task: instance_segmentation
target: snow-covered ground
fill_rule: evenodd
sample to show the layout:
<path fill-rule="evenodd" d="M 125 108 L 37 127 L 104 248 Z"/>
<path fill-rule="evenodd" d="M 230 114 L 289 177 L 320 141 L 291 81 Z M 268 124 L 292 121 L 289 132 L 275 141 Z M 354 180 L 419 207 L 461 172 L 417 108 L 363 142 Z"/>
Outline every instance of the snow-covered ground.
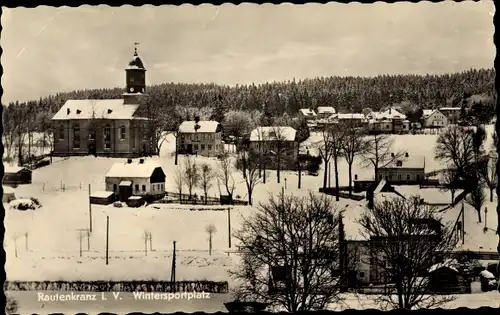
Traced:
<path fill-rule="evenodd" d="M 36 197 L 43 207 L 34 211 L 21 211 L 10 209 L 5 203 L 6 213 L 5 222 L 6 230 L 4 246 L 7 256 L 6 269 L 7 279 L 18 280 L 65 279 L 69 280 L 126 279 L 163 279 L 170 276 L 172 242 L 177 241 L 178 256 L 177 279 L 187 279 L 229 280 L 227 270 L 236 258 L 236 254 L 227 255 L 229 239 L 227 211 L 192 211 L 183 206 L 168 204 L 157 205 L 135 209 L 92 205 L 93 231 L 89 241 L 91 250 L 87 252 L 87 239 L 84 234 L 82 241 L 83 255 L 79 256 L 79 229 L 86 229 L 89 225 L 88 189 L 95 191 L 104 189 L 104 175 L 113 163 L 124 160 L 88 156 L 55 159 L 53 164 L 33 171 L 33 184 L 19 186 L 16 190 L 16 198 Z M 282 172 L 280 185 L 276 181 L 276 172 L 269 170 L 266 184 L 258 184 L 254 192 L 254 205 L 266 201 L 270 193 L 276 194 L 286 187 L 285 192 L 297 196 L 306 196 L 310 191 L 317 192 L 322 185 L 323 173 L 321 169 L 318 177 L 302 175 L 302 188 L 297 190 L 298 180 L 297 172 Z M 426 154 L 426 171 L 443 168 L 433 158 L 436 135 L 395 135 L 394 149 L 405 149 L 411 154 Z M 497 241 L 494 232 L 483 232 L 484 224 L 477 224 L 477 214 L 472 210 L 466 212 L 466 224 L 467 238 L 465 247 L 493 251 Z M 175 168 L 173 154 L 175 139 L 170 137 L 163 146 L 160 157 L 153 157 L 163 168 L 167 175 L 166 190 L 175 192 L 174 174 Z M 249 206 L 231 208 L 231 229 L 236 230 L 241 226 L 242 218 L 253 213 L 254 208 Z M 337 205 L 339 209 L 345 209 L 347 218 L 354 218 L 365 203 L 342 199 Z M 215 224 L 217 231 L 213 237 L 213 256 L 208 255 L 208 236 L 204 228 L 209 224 Z M 235 194 L 246 200 L 246 189 L 241 176 L 236 171 L 234 175 L 237 185 Z M 110 221 L 109 244 L 110 264 L 105 266 L 106 215 Z M 339 164 L 340 185 L 348 185 L 347 164 L 343 160 Z M 153 251 L 144 256 L 144 231 L 151 232 Z M 496 200 L 488 206 L 488 226 L 494 229 Z M 354 165 L 354 173 L 360 176 L 370 176 L 374 170 Z M 207 163 L 217 168 L 216 158 L 195 157 L 196 163 Z M 219 196 L 219 190 L 215 181 L 208 195 Z M 491 136 L 489 136 L 485 148 L 491 147 Z M 309 143 L 314 143 L 319 135 L 313 135 Z M 179 166 L 186 158 L 179 156 Z M 232 239 L 232 248 L 236 247 L 236 240 Z"/>

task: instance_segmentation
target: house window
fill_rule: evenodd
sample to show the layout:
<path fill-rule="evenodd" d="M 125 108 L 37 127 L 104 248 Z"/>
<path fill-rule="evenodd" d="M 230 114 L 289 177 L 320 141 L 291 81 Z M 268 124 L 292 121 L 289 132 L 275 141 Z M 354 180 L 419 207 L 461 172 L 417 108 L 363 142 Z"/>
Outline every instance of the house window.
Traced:
<path fill-rule="evenodd" d="M 60 140 L 64 140 L 64 136 L 65 130 L 64 125 L 60 125 L 59 130 L 59 138 Z"/>
<path fill-rule="evenodd" d="M 402 177 L 400 173 L 398 176 L 398 180 L 401 181 L 402 179 Z"/>
<path fill-rule="evenodd" d="M 122 125 L 120 128 L 120 139 L 123 140 L 126 138 L 126 127 Z"/>
<path fill-rule="evenodd" d="M 109 125 L 106 125 L 104 129 L 104 148 L 106 149 L 110 149 L 111 147 L 111 129 Z"/>
<path fill-rule="evenodd" d="M 156 185 L 154 184 L 152 184 L 152 191 L 155 191 Z"/>
<path fill-rule="evenodd" d="M 164 189 L 164 184 L 160 184 L 160 188 L 162 192 Z"/>
<path fill-rule="evenodd" d="M 142 191 L 145 192 L 146 190 L 146 185 L 142 185 Z"/>
<path fill-rule="evenodd" d="M 398 167 L 402 167 L 402 161 L 398 160 L 396 163 L 397 168 Z"/>
<path fill-rule="evenodd" d="M 420 180 L 420 176 L 418 173 L 416 176 L 417 181 Z"/>
<path fill-rule="evenodd" d="M 116 192 L 117 190 L 117 184 L 113 184 L 113 191 Z"/>
<path fill-rule="evenodd" d="M 410 174 L 407 174 L 407 180 L 410 180 Z"/>
<path fill-rule="evenodd" d="M 363 278 L 365 277 L 365 273 L 364 272 L 360 272 L 360 277 Z"/>
<path fill-rule="evenodd" d="M 193 144 L 193 148 L 196 152 L 198 149 L 198 144 Z"/>
<path fill-rule="evenodd" d="M 73 127 L 73 148 L 75 149 L 79 149 L 80 147 L 80 126 L 77 124 L 76 123 Z"/>
<path fill-rule="evenodd" d="M 135 191 L 139 191 L 139 186 L 137 183 L 135 186 Z"/>
<path fill-rule="evenodd" d="M 203 144 L 201 144 L 201 150 L 204 151 L 205 149 L 205 145 Z"/>
<path fill-rule="evenodd" d="M 92 126 L 89 130 L 89 140 L 95 140 L 96 132 L 95 127 Z"/>
<path fill-rule="evenodd" d="M 143 139 L 146 139 L 147 137 L 147 126 L 145 123 L 143 126 Z"/>
<path fill-rule="evenodd" d="M 208 150 L 212 150 L 212 145 L 210 144 L 208 144 Z"/>

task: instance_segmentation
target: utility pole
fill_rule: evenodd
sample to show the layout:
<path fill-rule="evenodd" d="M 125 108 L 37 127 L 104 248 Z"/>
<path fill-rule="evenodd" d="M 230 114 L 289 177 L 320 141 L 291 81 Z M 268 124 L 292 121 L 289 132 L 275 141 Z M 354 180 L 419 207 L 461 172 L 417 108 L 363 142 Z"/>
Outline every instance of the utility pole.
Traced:
<path fill-rule="evenodd" d="M 231 212 L 231 207 L 228 207 L 228 244 L 230 249 L 231 247 L 231 214 L 230 210 Z"/>
<path fill-rule="evenodd" d="M 486 206 L 484 211 L 485 213 L 485 225 L 484 229 L 486 233 L 487 227 L 487 216 L 488 210 Z"/>
<path fill-rule="evenodd" d="M 171 288 L 173 292 L 176 292 L 176 279 L 175 275 L 176 271 L 176 241 L 173 241 L 173 255 L 172 259 L 171 278 Z"/>
<path fill-rule="evenodd" d="M 92 232 L 92 209 L 90 197 L 91 195 L 91 184 L 89 184 L 88 187 L 89 187 L 88 191 L 89 197 L 89 231 Z"/>
<path fill-rule="evenodd" d="M 461 211 L 462 223 L 462 245 L 464 245 L 465 241 L 465 225 L 464 218 L 465 220 L 464 211 L 464 202 L 462 199 L 462 207 Z"/>
<path fill-rule="evenodd" d="M 328 165 L 328 175 L 327 173 L 328 179 L 328 188 L 331 188 L 331 162 L 329 162 Z"/>
<path fill-rule="evenodd" d="M 106 235 L 106 265 L 110 264 L 109 263 L 109 258 L 108 260 L 109 254 L 109 216 L 107 216 Z"/>

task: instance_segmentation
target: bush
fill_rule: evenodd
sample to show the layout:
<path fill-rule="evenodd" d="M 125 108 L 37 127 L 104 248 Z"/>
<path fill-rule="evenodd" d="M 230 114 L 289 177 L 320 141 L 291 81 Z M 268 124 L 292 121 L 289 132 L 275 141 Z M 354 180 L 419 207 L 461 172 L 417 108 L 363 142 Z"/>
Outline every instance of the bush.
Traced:
<path fill-rule="evenodd" d="M 19 199 L 11 201 L 9 204 L 11 209 L 19 210 L 23 211 L 28 210 L 35 210 L 41 207 L 41 205 L 36 198 L 28 198 L 30 199 L 23 198 L 24 199 Z"/>
<path fill-rule="evenodd" d="M 113 205 L 114 207 L 118 207 L 119 208 L 123 207 L 122 203 L 118 201 L 116 202 L 114 202 Z"/>
<path fill-rule="evenodd" d="M 6 306 L 5 308 L 6 314 L 10 314 L 17 313 L 18 309 L 18 303 L 15 299 L 10 296 L 6 296 Z"/>

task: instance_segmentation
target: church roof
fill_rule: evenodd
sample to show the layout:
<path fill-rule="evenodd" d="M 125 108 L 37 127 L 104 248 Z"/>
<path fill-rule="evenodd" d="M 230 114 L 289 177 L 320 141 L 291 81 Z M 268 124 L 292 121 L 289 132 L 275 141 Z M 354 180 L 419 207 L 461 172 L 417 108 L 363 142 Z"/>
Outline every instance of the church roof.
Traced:
<path fill-rule="evenodd" d="M 84 119 L 140 119 L 140 117 L 133 117 L 140 105 L 130 104 L 125 104 L 123 99 L 88 100 L 68 100 L 52 118 L 54 120 L 66 120 L 73 119 L 71 120 Z"/>
<path fill-rule="evenodd" d="M 129 63 L 127 69 L 145 69 L 144 65 L 140 57 L 138 56 L 137 51 L 136 51 L 133 58 Z"/>

